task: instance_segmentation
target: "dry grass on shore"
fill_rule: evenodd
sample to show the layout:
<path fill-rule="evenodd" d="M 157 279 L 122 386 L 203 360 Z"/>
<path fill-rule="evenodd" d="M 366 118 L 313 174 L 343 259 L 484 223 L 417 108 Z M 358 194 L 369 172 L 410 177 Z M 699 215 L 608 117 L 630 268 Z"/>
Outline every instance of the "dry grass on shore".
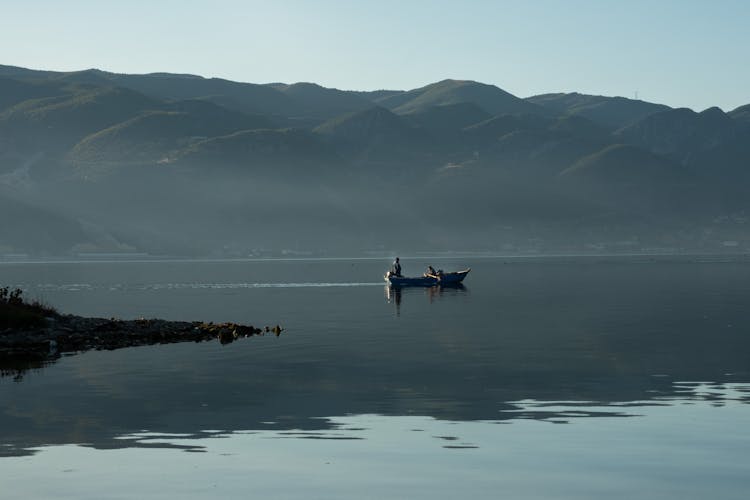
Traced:
<path fill-rule="evenodd" d="M 23 292 L 19 289 L 12 290 L 6 287 L 0 288 L 0 330 L 8 329 L 41 327 L 46 325 L 48 317 L 54 317 L 58 315 L 57 311 L 53 308 L 37 301 L 26 301 L 23 297 Z"/>

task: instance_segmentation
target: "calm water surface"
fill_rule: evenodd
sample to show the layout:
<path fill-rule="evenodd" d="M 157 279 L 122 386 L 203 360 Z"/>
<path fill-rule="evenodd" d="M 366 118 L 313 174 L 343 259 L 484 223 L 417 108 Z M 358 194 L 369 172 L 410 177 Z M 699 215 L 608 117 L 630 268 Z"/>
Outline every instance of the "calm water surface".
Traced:
<path fill-rule="evenodd" d="M 67 356 L 45 367 L 0 377 L 0 481 L 3 498 L 187 498 L 191 497 L 356 498 L 579 498 L 745 498 L 750 485 L 750 264 L 741 259 L 473 259 L 404 259 L 406 274 L 419 274 L 428 263 L 447 269 L 473 267 L 464 288 L 389 290 L 380 279 L 389 262 L 374 260 L 0 264 L 0 280 L 70 313 L 107 317 L 229 321 L 286 327 L 282 336 L 255 337 L 224 346 L 214 343 L 165 345 Z"/>

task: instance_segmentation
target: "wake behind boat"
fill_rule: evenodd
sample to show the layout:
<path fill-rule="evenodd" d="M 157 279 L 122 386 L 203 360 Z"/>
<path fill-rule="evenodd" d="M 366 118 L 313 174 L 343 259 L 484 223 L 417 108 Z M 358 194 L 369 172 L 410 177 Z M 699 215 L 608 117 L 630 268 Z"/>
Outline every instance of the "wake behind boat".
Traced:
<path fill-rule="evenodd" d="M 389 270 L 384 277 L 385 281 L 394 286 L 448 286 L 461 284 L 465 277 L 471 271 L 471 267 L 466 270 L 446 273 L 442 272 L 438 272 L 434 274 L 426 273 L 420 277 L 411 277 L 399 276 Z"/>

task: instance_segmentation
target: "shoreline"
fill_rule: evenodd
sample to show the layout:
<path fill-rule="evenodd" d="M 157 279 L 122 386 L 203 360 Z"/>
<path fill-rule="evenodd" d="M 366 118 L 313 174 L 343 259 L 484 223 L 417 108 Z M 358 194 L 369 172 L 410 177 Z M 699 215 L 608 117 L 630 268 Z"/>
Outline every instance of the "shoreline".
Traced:
<path fill-rule="evenodd" d="M 71 315 L 59 315 L 46 318 L 47 325 L 38 327 L 10 328 L 0 331 L 0 362 L 22 359 L 41 362 L 54 360 L 64 355 L 80 353 L 92 350 L 112 350 L 130 347 L 187 342 L 201 342 L 217 340 L 224 345 L 239 339 L 257 335 L 272 334 L 279 336 L 283 330 L 280 326 L 258 328 L 253 326 L 234 323 L 218 323 L 195 321 L 173 321 L 158 319 L 144 319 L 124 320 L 112 318 L 93 318 Z"/>

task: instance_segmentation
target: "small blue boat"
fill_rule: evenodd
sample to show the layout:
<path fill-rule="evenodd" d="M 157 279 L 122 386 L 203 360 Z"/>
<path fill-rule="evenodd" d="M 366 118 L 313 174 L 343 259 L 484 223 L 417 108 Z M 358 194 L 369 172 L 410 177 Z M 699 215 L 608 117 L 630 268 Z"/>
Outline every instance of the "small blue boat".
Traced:
<path fill-rule="evenodd" d="M 394 286 L 420 286 L 424 287 L 435 286 L 448 286 L 460 284 L 471 270 L 471 267 L 466 270 L 448 273 L 426 274 L 420 277 L 412 277 L 396 276 L 390 270 L 384 277 L 385 281 Z"/>

